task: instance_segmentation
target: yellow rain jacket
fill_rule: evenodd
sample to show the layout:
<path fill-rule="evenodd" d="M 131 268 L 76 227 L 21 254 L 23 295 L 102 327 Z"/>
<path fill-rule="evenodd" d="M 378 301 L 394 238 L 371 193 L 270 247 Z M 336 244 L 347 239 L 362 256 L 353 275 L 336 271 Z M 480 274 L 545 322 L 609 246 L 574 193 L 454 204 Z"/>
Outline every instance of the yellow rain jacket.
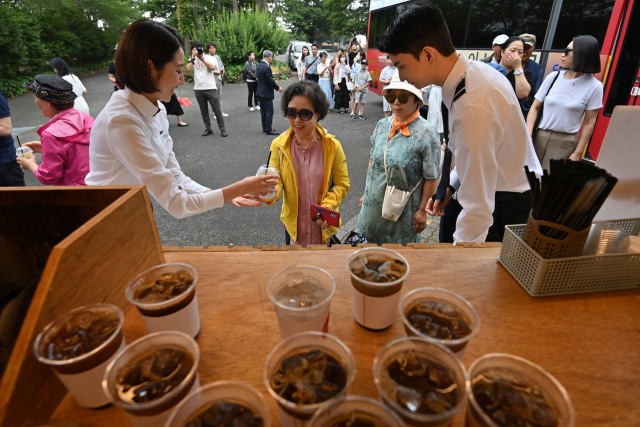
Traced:
<path fill-rule="evenodd" d="M 291 147 L 293 130 L 290 128 L 273 141 L 270 148 L 271 152 L 270 165 L 276 168 L 280 177 L 277 187 L 276 196 L 266 204 L 270 206 L 284 196 L 281 219 L 292 239 L 297 242 L 298 194 L 298 184 L 291 154 Z M 317 123 L 316 128 L 322 138 L 325 171 L 324 178 L 323 193 L 318 195 L 318 204 L 329 209 L 336 210 L 350 189 L 346 158 L 341 145 L 334 135 L 328 134 L 322 126 Z M 327 241 L 329 237 L 327 231 L 323 230 L 323 242 Z M 333 235 L 337 232 L 338 228 L 330 226 L 329 229 Z"/>

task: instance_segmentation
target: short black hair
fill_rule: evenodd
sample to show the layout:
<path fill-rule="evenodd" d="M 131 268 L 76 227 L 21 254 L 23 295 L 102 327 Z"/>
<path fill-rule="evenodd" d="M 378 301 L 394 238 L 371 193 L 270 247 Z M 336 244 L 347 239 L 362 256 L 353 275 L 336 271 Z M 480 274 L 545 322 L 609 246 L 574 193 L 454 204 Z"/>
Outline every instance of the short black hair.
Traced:
<path fill-rule="evenodd" d="M 377 46 L 381 52 L 394 55 L 405 53 L 411 54 L 419 61 L 422 50 L 426 46 L 432 47 L 445 57 L 455 54 L 455 49 L 452 42 L 448 28 L 443 15 L 439 8 L 429 2 L 422 2 L 408 8 L 397 16 L 389 25 Z"/>
<path fill-rule="evenodd" d="M 217 51 L 217 47 L 216 44 L 212 42 L 208 42 L 206 45 L 206 51 L 207 49 L 207 52 L 212 45 Z"/>
<path fill-rule="evenodd" d="M 51 103 L 51 107 L 52 107 L 59 113 L 65 111 L 69 109 L 74 108 L 75 103 L 76 102 L 72 101 L 71 102 L 63 104 L 57 104 Z"/>
<path fill-rule="evenodd" d="M 326 57 L 328 56 L 327 52 L 324 51 L 320 53 L 320 57 L 323 58 L 321 57 Z"/>
<path fill-rule="evenodd" d="M 518 36 L 513 36 L 511 37 L 510 37 L 503 43 L 499 45 L 503 50 L 505 50 L 513 43 L 518 41 L 522 42 L 523 46 L 523 50 L 525 45 L 525 44 L 523 39 Z"/>
<path fill-rule="evenodd" d="M 318 44 L 314 43 L 311 45 L 311 47 L 316 46 L 314 47 L 319 48 Z"/>
<path fill-rule="evenodd" d="M 182 48 L 184 42 L 175 29 L 165 24 L 148 19 L 140 19 L 131 24 L 126 30 L 119 43 L 115 58 L 116 70 L 119 81 L 135 93 L 155 93 L 159 89 L 152 80 L 148 64 L 149 59 L 160 74 L 167 64 L 173 60 L 177 51 Z"/>
<path fill-rule="evenodd" d="M 246 53 L 245 57 L 247 61 L 251 55 L 252 54 L 256 53 L 252 50 L 250 50 Z"/>
<path fill-rule="evenodd" d="M 194 48 L 203 48 L 203 44 L 200 42 L 196 40 L 194 40 L 195 41 L 192 41 L 191 46 L 192 50 Z"/>
<path fill-rule="evenodd" d="M 593 74 L 601 72 L 600 51 L 600 47 L 596 38 L 590 35 L 581 35 L 573 38 L 573 63 L 572 70 L 578 72 Z"/>
<path fill-rule="evenodd" d="M 318 121 L 323 120 L 326 116 L 329 110 L 330 104 L 324 92 L 316 82 L 309 80 L 301 80 L 287 87 L 284 91 L 281 100 L 281 108 L 284 115 L 285 108 L 289 107 L 289 103 L 294 96 L 303 96 L 308 98 L 311 102 L 314 108 L 315 112 L 320 114 Z"/>
<path fill-rule="evenodd" d="M 49 62 L 50 65 L 54 68 L 58 70 L 58 76 L 61 77 L 71 74 L 71 72 L 66 62 L 62 59 L 58 57 L 53 57 Z"/>

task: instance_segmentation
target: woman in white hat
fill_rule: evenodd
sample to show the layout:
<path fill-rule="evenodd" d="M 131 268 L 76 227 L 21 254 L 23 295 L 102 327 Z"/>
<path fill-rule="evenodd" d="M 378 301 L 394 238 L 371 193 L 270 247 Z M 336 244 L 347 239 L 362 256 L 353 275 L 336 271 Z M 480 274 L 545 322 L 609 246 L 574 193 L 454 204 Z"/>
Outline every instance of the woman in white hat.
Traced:
<path fill-rule="evenodd" d="M 428 200 L 435 192 L 439 175 L 440 146 L 438 133 L 434 126 L 421 117 L 418 108 L 423 105 L 422 92 L 410 83 L 400 81 L 396 72 L 387 88 L 383 90 L 383 95 L 390 105 L 393 115 L 379 121 L 371 137 L 372 147 L 364 195 L 360 201 L 361 210 L 356 229 L 358 233 L 364 234 L 370 243 L 407 243 L 420 241 L 420 233 L 426 228 L 426 213 L 425 208 Z M 388 204 L 383 207 L 385 193 L 389 193 L 391 186 L 400 191 L 408 193 L 408 200 L 404 208 L 389 210 Z"/>

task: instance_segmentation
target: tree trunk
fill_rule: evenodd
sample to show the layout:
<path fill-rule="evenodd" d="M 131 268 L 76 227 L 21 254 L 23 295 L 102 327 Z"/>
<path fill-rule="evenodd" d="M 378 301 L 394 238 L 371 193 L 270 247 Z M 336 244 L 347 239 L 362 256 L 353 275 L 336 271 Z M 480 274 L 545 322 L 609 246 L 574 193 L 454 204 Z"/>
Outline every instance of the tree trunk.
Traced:
<path fill-rule="evenodd" d="M 199 21 L 199 16 L 198 12 L 197 5 L 194 3 L 192 11 L 193 19 L 195 23 L 196 27 L 197 30 L 200 31 L 203 29 Z"/>
<path fill-rule="evenodd" d="M 237 18 L 238 6 L 238 0 L 233 0 L 233 14 L 235 20 Z"/>
<path fill-rule="evenodd" d="M 261 0 L 255 0 L 256 4 L 256 8 L 259 10 L 262 10 L 262 5 Z"/>
<path fill-rule="evenodd" d="M 277 22 L 278 6 L 278 0 L 274 0 L 273 18 L 273 22 L 274 26 L 275 26 Z"/>
<path fill-rule="evenodd" d="M 217 9 L 220 13 L 221 9 L 222 11 L 221 0 L 218 0 L 216 1 L 217 5 Z"/>

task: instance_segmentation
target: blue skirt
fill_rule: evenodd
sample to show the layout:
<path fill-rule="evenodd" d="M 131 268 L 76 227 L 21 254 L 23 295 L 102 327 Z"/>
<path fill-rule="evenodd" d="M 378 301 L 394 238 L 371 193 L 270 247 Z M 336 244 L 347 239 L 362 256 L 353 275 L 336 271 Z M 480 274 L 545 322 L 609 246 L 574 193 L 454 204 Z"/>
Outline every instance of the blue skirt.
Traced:
<path fill-rule="evenodd" d="M 321 79 L 320 78 L 319 83 L 319 84 L 321 88 L 325 94 L 328 100 L 329 100 L 330 106 L 329 108 L 332 109 L 334 108 L 334 103 L 331 91 L 331 84 L 330 79 L 325 80 Z"/>

